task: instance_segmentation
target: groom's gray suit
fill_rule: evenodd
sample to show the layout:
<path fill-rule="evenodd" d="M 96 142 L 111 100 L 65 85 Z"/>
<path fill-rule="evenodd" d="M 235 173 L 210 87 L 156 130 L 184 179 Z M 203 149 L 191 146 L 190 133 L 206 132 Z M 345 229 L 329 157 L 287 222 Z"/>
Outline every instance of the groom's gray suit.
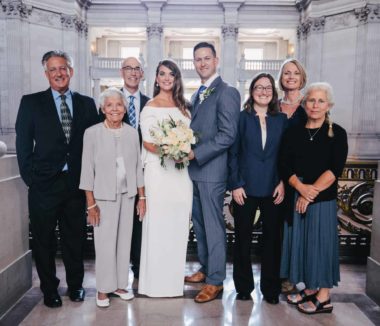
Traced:
<path fill-rule="evenodd" d="M 237 131 L 240 108 L 240 95 L 238 91 L 224 82 L 221 78 L 217 77 L 208 88 L 210 95 L 201 102 L 197 98 L 197 93 L 193 97 L 193 103 L 191 128 L 199 135 L 200 139 L 193 149 L 195 157 L 191 162 L 189 168 L 189 173 L 193 183 L 193 207 L 192 218 L 197 241 L 198 255 L 201 266 L 200 271 L 206 275 L 206 283 L 219 286 L 223 284 L 225 278 L 226 258 L 226 239 L 224 218 L 222 213 L 227 176 L 227 150 L 233 144 Z"/>

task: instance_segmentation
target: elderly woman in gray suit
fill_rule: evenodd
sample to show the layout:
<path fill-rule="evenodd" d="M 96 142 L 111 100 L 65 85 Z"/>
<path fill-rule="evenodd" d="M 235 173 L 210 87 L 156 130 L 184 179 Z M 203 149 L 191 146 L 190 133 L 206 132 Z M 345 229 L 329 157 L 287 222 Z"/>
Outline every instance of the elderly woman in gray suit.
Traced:
<path fill-rule="evenodd" d="M 145 200 L 142 168 L 140 154 L 139 136 L 135 129 L 122 122 L 123 117 L 126 112 L 126 100 L 122 92 L 115 88 L 109 88 L 100 95 L 100 107 L 105 116 L 105 121 L 87 129 L 84 135 L 80 189 L 85 190 L 87 202 L 88 220 L 90 224 L 94 226 L 94 238 L 96 257 L 96 283 L 97 291 L 96 302 L 99 307 L 108 307 L 110 303 L 109 294 L 111 293 L 126 301 L 134 298 L 133 293 L 125 290 L 128 284 L 128 277 L 130 254 L 131 237 L 133 225 L 133 214 L 135 198 L 138 191 L 139 198 L 137 209 L 141 219 L 145 213 Z"/>

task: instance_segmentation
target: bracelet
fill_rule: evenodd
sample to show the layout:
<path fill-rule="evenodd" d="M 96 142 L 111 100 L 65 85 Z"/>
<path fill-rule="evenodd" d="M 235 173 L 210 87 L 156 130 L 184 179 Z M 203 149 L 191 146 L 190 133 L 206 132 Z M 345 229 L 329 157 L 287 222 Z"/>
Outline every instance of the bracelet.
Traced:
<path fill-rule="evenodd" d="M 139 196 L 139 201 L 140 199 L 145 200 L 146 198 L 146 196 Z"/>
<path fill-rule="evenodd" d="M 87 211 L 91 209 L 96 207 L 97 205 L 97 203 L 95 203 L 95 204 L 88 207 L 87 206 Z"/>

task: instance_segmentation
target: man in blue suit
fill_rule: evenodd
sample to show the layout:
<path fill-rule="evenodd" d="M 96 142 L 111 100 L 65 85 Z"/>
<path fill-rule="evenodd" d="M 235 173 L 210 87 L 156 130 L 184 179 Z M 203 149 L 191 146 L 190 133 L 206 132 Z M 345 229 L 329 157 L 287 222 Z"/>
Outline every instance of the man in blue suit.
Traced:
<path fill-rule="evenodd" d="M 189 173 L 193 183 L 193 209 L 192 218 L 197 241 L 198 256 L 201 266 L 200 270 L 193 275 L 185 277 L 185 282 L 197 283 L 202 282 L 206 283 L 195 298 L 195 302 L 201 303 L 214 300 L 222 290 L 226 272 L 226 241 L 225 224 L 223 216 L 223 206 L 227 177 L 227 151 L 234 142 L 237 130 L 240 108 L 240 94 L 235 88 L 225 83 L 217 73 L 218 60 L 214 46 L 206 42 L 201 42 L 194 47 L 193 55 L 195 68 L 201 79 L 202 85 L 192 98 L 193 103 L 191 128 L 200 135 L 200 139 L 188 156 L 190 160 Z"/>

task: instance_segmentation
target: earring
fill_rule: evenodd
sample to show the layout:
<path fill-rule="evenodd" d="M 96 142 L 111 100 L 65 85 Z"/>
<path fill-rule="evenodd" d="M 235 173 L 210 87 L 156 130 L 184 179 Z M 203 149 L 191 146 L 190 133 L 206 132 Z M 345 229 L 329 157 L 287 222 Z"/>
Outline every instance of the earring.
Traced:
<path fill-rule="evenodd" d="M 156 82 L 156 87 L 160 88 L 159 87 L 159 84 L 157 83 Z"/>

